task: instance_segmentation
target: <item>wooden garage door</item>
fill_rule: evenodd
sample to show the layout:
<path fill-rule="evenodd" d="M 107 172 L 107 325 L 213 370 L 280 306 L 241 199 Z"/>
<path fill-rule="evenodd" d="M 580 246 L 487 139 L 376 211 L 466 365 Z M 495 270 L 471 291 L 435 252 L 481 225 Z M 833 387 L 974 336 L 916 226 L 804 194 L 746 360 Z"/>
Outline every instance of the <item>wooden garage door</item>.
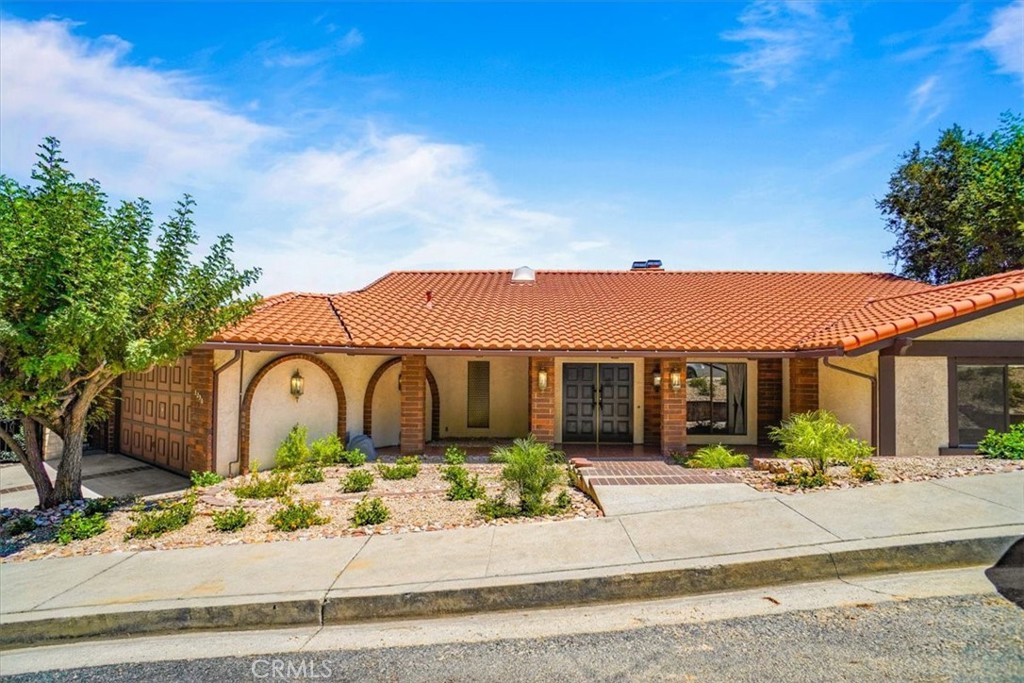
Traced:
<path fill-rule="evenodd" d="M 190 422 L 191 368 L 190 358 L 186 356 L 173 366 L 155 368 L 146 373 L 127 373 L 122 378 L 122 395 L 120 429 L 120 452 L 185 474 L 187 460 L 186 445 Z"/>

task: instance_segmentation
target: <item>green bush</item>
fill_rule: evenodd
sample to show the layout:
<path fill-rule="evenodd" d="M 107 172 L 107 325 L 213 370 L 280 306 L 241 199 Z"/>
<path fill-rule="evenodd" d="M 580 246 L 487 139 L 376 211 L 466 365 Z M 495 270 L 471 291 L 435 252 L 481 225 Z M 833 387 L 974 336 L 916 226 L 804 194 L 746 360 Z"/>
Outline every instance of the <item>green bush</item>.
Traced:
<path fill-rule="evenodd" d="M 746 467 L 749 462 L 748 457 L 743 454 L 735 453 L 730 449 L 720 444 L 703 446 L 683 462 L 683 466 L 690 468 L 722 469 L 742 467 Z"/>
<path fill-rule="evenodd" d="M 444 462 L 448 465 L 461 465 L 465 464 L 467 456 L 466 452 L 462 449 L 453 445 L 446 448 L 444 455 Z"/>
<path fill-rule="evenodd" d="M 779 426 L 770 428 L 769 436 L 781 446 L 780 457 L 806 459 L 813 473 L 824 474 L 829 466 L 839 462 L 850 464 L 871 456 L 873 449 L 868 443 L 851 437 L 852 426 L 839 423 L 835 415 L 825 409 L 792 415 Z"/>
<path fill-rule="evenodd" d="M 441 478 L 450 484 L 446 495 L 449 500 L 472 500 L 484 497 L 486 488 L 480 483 L 478 475 L 471 475 L 465 467 L 456 464 L 452 464 L 440 468 Z"/>
<path fill-rule="evenodd" d="M 101 498 L 87 499 L 85 505 L 84 514 L 88 516 L 96 513 L 100 513 L 106 515 L 118 508 L 123 506 L 132 501 L 132 498 L 102 497 Z"/>
<path fill-rule="evenodd" d="M 225 478 L 215 472 L 208 471 L 198 472 L 193 470 L 190 475 L 191 486 L 198 488 L 215 485 L 223 481 Z"/>
<path fill-rule="evenodd" d="M 687 461 L 690 457 L 686 451 L 671 451 L 669 455 L 669 459 L 676 465 L 685 466 Z"/>
<path fill-rule="evenodd" d="M 195 495 L 189 495 L 177 502 L 161 502 L 154 510 L 137 512 L 134 520 L 135 524 L 128 529 L 125 539 L 154 537 L 186 526 L 194 517 Z"/>
<path fill-rule="evenodd" d="M 11 536 L 16 536 L 36 530 L 37 525 L 33 517 L 29 515 L 24 515 L 8 522 L 5 527 L 6 532 Z"/>
<path fill-rule="evenodd" d="M 492 497 L 486 498 L 477 505 L 477 512 L 483 517 L 488 520 L 500 518 L 516 517 L 522 514 L 520 508 L 509 503 L 507 499 L 507 494 L 504 492 Z"/>
<path fill-rule="evenodd" d="M 397 459 L 395 465 L 388 465 L 380 462 L 377 467 L 380 474 L 383 479 L 390 480 L 413 479 L 418 475 L 420 468 L 420 459 L 416 456 L 405 456 Z"/>
<path fill-rule="evenodd" d="M 353 468 L 362 466 L 366 462 L 367 458 L 366 454 L 356 448 L 351 450 L 343 451 L 342 456 L 342 461 L 349 467 Z"/>
<path fill-rule="evenodd" d="M 294 477 L 295 482 L 299 484 L 319 483 L 324 481 L 324 473 L 322 468 L 316 461 L 309 461 L 301 465 L 295 470 Z"/>
<path fill-rule="evenodd" d="M 337 434 L 330 434 L 320 439 L 314 441 L 309 445 L 310 459 L 316 462 L 323 466 L 331 466 L 341 463 L 344 451 L 344 447 L 340 439 Z"/>
<path fill-rule="evenodd" d="M 330 522 L 330 518 L 319 515 L 320 503 L 315 501 L 303 502 L 295 502 L 285 499 L 285 505 L 274 513 L 267 521 L 279 531 L 293 531 Z"/>
<path fill-rule="evenodd" d="M 390 512 L 381 498 L 363 498 L 355 507 L 351 520 L 354 527 L 359 527 L 380 524 L 388 520 L 390 516 Z"/>
<path fill-rule="evenodd" d="M 355 470 L 348 473 L 348 474 L 342 482 L 342 491 L 346 493 L 351 493 L 367 491 L 371 487 L 374 480 L 373 474 L 366 470 Z"/>
<path fill-rule="evenodd" d="M 83 540 L 103 533 L 107 528 L 107 522 L 103 514 L 98 512 L 88 515 L 79 510 L 62 520 L 57 530 L 55 538 L 59 544 L 66 545 L 75 540 Z"/>
<path fill-rule="evenodd" d="M 256 473 L 251 476 L 248 482 L 236 486 L 233 491 L 238 498 L 259 499 L 266 499 L 284 496 L 291 490 L 293 483 L 292 479 L 288 474 L 279 472 L 267 477 Z"/>
<path fill-rule="evenodd" d="M 565 510 L 571 507 L 572 501 L 571 497 L 567 490 L 563 489 L 556 497 L 554 505 L 557 510 Z"/>
<path fill-rule="evenodd" d="M 305 426 L 296 424 L 290 431 L 288 435 L 277 449 L 275 459 L 275 467 L 279 469 L 292 469 L 309 460 L 311 456 L 310 448 L 307 444 L 308 431 Z"/>
<path fill-rule="evenodd" d="M 796 466 L 791 472 L 783 473 L 775 476 L 773 480 L 775 484 L 782 486 L 796 486 L 803 489 L 810 488 L 815 488 L 827 485 L 831 482 L 831 478 L 823 472 L 819 472 L 809 471 L 802 467 Z"/>
<path fill-rule="evenodd" d="M 527 438 L 517 439 L 509 446 L 495 448 L 492 454 L 505 464 L 501 476 L 507 488 L 516 493 L 519 501 L 519 513 L 525 516 L 537 516 L 547 514 L 551 509 L 545 498 L 562 477 L 563 471 L 564 454 L 552 449 L 550 445 L 537 441 L 531 433 Z"/>
<path fill-rule="evenodd" d="M 253 521 L 255 515 L 243 508 L 240 504 L 229 509 L 220 511 L 216 511 L 212 513 L 212 520 L 213 526 L 217 531 L 226 532 L 236 531 L 243 528 Z"/>
<path fill-rule="evenodd" d="M 861 481 L 874 481 L 881 478 L 873 462 L 866 460 L 856 462 L 850 466 L 850 476 Z"/>
<path fill-rule="evenodd" d="M 1024 421 L 1011 426 L 1008 432 L 998 433 L 993 430 L 989 430 L 984 438 L 979 442 L 977 452 L 988 458 L 993 458 L 1019 460 L 1024 460 Z"/>

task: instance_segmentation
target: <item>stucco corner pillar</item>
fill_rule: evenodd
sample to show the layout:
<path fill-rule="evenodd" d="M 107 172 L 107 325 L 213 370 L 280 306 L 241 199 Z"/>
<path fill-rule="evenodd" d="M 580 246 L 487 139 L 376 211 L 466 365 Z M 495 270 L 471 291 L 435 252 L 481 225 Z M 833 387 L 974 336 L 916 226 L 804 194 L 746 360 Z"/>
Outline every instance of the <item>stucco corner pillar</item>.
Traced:
<path fill-rule="evenodd" d="M 661 389 L 661 422 L 660 429 L 661 453 L 666 456 L 674 452 L 684 452 L 687 444 L 686 425 L 687 396 L 686 385 L 686 361 L 683 357 L 662 360 L 661 369 L 662 374 Z M 673 373 L 679 373 L 681 386 L 673 389 L 671 380 Z"/>
<path fill-rule="evenodd" d="M 191 419 L 189 423 L 189 432 L 186 438 L 186 457 L 185 470 L 190 471 L 215 471 L 214 455 L 212 440 L 213 410 L 213 383 L 214 355 L 212 350 L 196 350 L 191 353 L 189 382 L 191 390 L 190 406 L 191 410 Z"/>
<path fill-rule="evenodd" d="M 403 455 L 422 453 L 425 445 L 426 427 L 426 355 L 405 355 L 401 361 L 400 394 L 401 413 L 400 422 L 400 450 Z"/>
<path fill-rule="evenodd" d="M 790 409 L 791 414 L 813 411 L 819 409 L 819 360 L 815 358 L 792 358 L 789 363 Z"/>
<path fill-rule="evenodd" d="M 555 363 L 553 357 L 530 357 L 529 362 L 529 419 L 530 431 L 538 441 L 546 443 L 555 443 Z M 542 390 L 540 386 L 540 375 L 542 371 L 546 373 L 547 379 L 547 386 Z"/>

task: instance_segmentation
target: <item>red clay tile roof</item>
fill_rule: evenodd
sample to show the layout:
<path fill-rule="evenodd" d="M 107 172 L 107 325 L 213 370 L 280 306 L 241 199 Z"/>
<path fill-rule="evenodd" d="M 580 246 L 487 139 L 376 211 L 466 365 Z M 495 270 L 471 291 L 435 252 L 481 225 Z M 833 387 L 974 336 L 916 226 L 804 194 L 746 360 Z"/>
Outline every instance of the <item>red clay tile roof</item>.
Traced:
<path fill-rule="evenodd" d="M 1024 270 L 937 288 L 887 274 L 839 273 L 618 271 L 538 271 L 535 283 L 512 283 L 510 271 L 458 272 L 392 272 L 362 290 L 334 295 L 288 293 L 269 298 L 242 323 L 212 339 L 216 342 L 375 348 L 524 350 L 732 352 L 813 350 L 840 347 L 847 351 L 933 323 L 1024 296 Z"/>

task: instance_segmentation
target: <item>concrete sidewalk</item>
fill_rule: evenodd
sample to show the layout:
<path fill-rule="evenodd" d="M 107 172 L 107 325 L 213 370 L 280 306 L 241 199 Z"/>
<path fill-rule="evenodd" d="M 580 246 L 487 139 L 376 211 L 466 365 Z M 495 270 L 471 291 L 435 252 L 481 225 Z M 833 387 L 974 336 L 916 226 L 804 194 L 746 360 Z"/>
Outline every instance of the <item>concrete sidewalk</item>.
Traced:
<path fill-rule="evenodd" d="M 265 628 L 664 597 L 876 573 L 994 563 L 1024 531 L 1024 472 L 784 496 L 764 493 L 749 499 L 559 523 L 491 526 L 454 531 L 113 554 L 12 563 L 0 565 L 0 647 L 12 647 L 74 637 L 102 637 L 193 628 Z"/>

